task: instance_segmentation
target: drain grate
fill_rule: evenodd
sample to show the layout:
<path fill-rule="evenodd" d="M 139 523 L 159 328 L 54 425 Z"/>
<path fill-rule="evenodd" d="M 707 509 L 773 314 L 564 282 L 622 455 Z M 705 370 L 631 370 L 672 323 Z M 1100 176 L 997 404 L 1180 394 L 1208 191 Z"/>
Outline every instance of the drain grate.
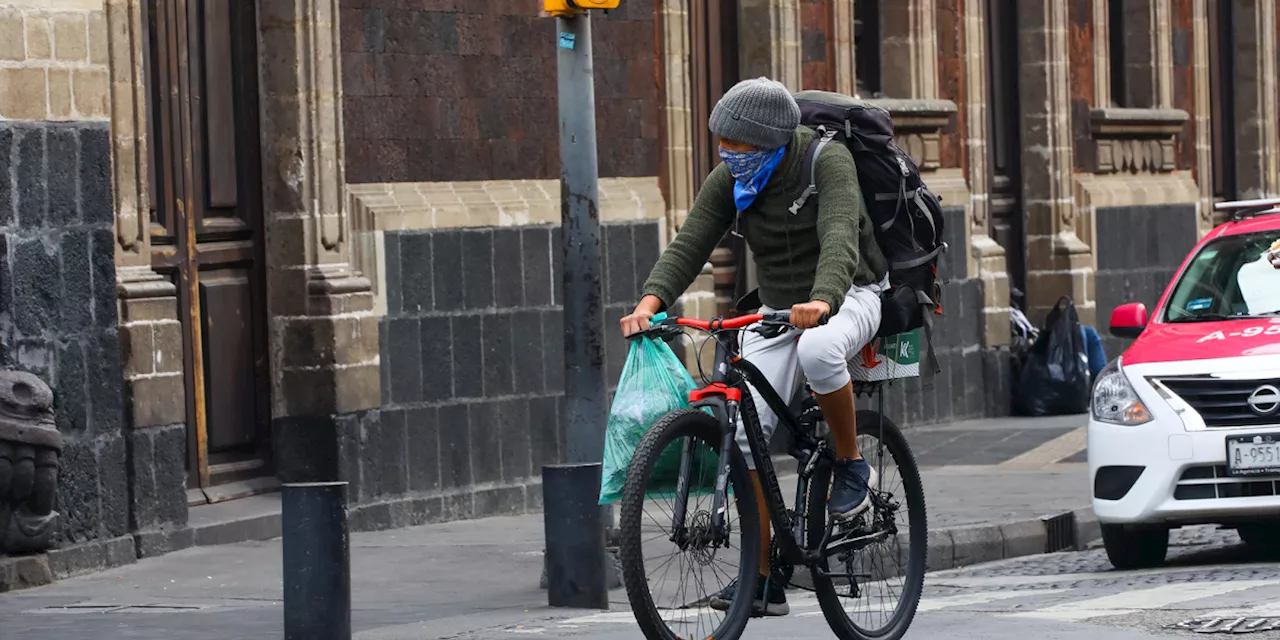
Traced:
<path fill-rule="evenodd" d="M 1052 553 L 1069 550 L 1074 550 L 1076 546 L 1075 514 L 1071 512 L 1064 512 L 1057 515 L 1041 517 L 1045 529 L 1046 537 L 1046 544 L 1045 553 Z"/>
<path fill-rule="evenodd" d="M 74 615 L 127 613 L 183 613 L 209 610 L 216 605 L 198 604 L 155 603 L 131 604 L 117 604 L 77 603 L 79 604 L 49 606 L 34 610 L 27 613 Z"/>
<path fill-rule="evenodd" d="M 1221 633 L 1226 634 L 1250 633 L 1280 630 L 1280 616 L 1268 616 L 1264 617 L 1228 617 L 1198 618 L 1180 622 L 1170 626 L 1173 628 L 1207 634 Z"/>

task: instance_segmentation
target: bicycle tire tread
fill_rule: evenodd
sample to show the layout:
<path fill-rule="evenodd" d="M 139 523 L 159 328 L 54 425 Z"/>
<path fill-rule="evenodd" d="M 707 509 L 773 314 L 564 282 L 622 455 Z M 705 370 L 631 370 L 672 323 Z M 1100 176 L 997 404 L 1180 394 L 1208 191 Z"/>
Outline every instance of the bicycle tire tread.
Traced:
<path fill-rule="evenodd" d="M 671 440 L 665 432 L 676 427 L 677 422 L 691 418 L 709 422 L 709 426 L 719 430 L 719 424 L 715 418 L 698 409 L 680 409 L 665 415 L 648 430 L 637 445 L 624 486 L 620 514 L 621 531 L 619 549 L 624 585 L 633 614 L 646 638 L 668 640 L 675 637 L 658 616 L 649 591 L 648 578 L 644 570 L 644 560 L 638 532 L 629 531 L 628 523 L 641 521 L 648 473 L 636 473 L 636 469 L 651 470 L 651 460 L 662 453 L 659 445 Z M 742 635 L 750 616 L 751 607 L 747 606 L 743 615 L 726 629 L 717 631 L 713 637 L 734 640 Z M 744 513 L 740 519 L 743 534 L 754 532 L 751 536 L 759 546 L 758 522 L 752 509 L 750 523 Z M 752 550 L 744 567 L 750 572 L 739 571 L 748 575 L 758 572 L 758 550 Z M 735 466 L 746 468 L 739 455 Z M 736 487 L 738 483 L 733 481 L 734 472 L 731 467 L 730 482 Z"/>
<path fill-rule="evenodd" d="M 918 505 L 920 522 L 925 533 L 920 534 L 919 546 L 910 540 L 909 555 L 919 555 L 919 571 L 912 573 L 909 568 L 902 592 L 915 594 L 910 607 L 890 623 L 886 633 L 875 635 L 860 632 L 850 623 L 839 597 L 830 588 L 825 594 L 816 575 L 814 580 L 820 606 L 831 630 L 842 640 L 898 640 L 906 633 L 916 615 L 928 562 L 927 525 L 928 515 L 923 480 L 913 452 L 900 428 L 887 418 L 873 411 L 859 410 L 857 414 L 860 434 L 875 432 L 875 437 L 885 442 L 898 466 L 904 482 L 904 498 L 913 512 Z M 817 505 L 825 518 L 826 497 L 817 500 L 810 494 L 806 499 L 811 510 Z M 907 479 L 908 475 L 914 476 L 914 485 Z"/>

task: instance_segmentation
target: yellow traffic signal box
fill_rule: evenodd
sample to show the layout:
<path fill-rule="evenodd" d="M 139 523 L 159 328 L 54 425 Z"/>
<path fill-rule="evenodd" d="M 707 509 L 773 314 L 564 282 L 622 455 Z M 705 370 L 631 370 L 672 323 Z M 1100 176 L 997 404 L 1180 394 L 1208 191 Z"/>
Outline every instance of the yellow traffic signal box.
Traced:
<path fill-rule="evenodd" d="M 582 10 L 605 10 L 618 8 L 620 0 L 544 0 L 544 10 L 553 16 L 571 16 Z"/>

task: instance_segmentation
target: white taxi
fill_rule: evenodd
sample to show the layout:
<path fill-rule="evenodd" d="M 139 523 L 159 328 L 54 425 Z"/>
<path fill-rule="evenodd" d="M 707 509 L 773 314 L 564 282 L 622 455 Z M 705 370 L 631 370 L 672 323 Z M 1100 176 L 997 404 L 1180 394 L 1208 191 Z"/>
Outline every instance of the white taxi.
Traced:
<path fill-rule="evenodd" d="M 1116 568 L 1152 567 L 1165 561 L 1170 529 L 1193 524 L 1215 524 L 1237 529 L 1245 543 L 1280 547 L 1280 203 L 1280 199 L 1221 203 L 1217 208 L 1230 212 L 1233 219 L 1210 232 L 1189 254 L 1150 317 L 1141 302 L 1116 307 L 1109 323 L 1112 334 L 1137 340 L 1098 376 L 1093 391 L 1088 435 L 1088 458 L 1094 511 L 1100 522 L 1107 555 Z"/>

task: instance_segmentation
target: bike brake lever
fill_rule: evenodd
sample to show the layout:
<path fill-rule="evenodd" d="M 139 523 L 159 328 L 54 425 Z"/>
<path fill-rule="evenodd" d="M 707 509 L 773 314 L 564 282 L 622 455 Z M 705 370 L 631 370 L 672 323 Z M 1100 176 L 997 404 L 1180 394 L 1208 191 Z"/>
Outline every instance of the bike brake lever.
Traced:
<path fill-rule="evenodd" d="M 654 324 L 648 329 L 625 335 L 624 337 L 628 342 L 643 337 L 654 337 L 668 342 L 682 335 L 683 331 L 679 327 L 658 324 Z"/>
<path fill-rule="evenodd" d="M 773 323 L 767 322 L 762 324 L 757 328 L 750 330 L 767 339 L 775 338 L 795 328 L 788 323 Z"/>

